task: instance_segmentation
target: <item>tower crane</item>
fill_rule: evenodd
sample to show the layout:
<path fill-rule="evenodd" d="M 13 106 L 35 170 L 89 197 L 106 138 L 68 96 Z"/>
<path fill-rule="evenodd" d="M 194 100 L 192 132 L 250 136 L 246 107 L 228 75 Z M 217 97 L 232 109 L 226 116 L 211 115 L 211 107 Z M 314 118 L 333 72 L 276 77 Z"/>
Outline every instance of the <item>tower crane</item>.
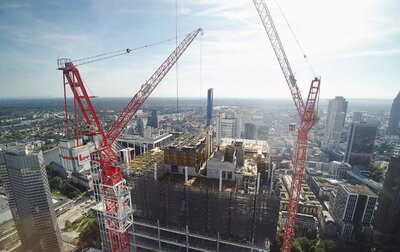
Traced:
<path fill-rule="evenodd" d="M 294 233 L 299 200 L 304 169 L 306 164 L 307 151 L 308 133 L 318 120 L 317 112 L 318 99 L 321 79 L 316 77 L 312 80 L 306 102 L 304 103 L 294 75 L 292 70 L 270 13 L 265 0 L 253 0 L 255 6 L 268 36 L 288 86 L 300 118 L 300 125 L 297 132 L 298 133 L 294 151 L 293 162 L 293 170 L 292 179 L 289 196 L 289 200 L 286 217 L 283 236 L 282 252 L 290 252 L 294 237 Z"/>
<path fill-rule="evenodd" d="M 66 121 L 67 137 L 69 136 L 68 121 L 68 115 L 66 105 L 66 86 L 70 87 L 74 97 L 74 117 L 77 145 L 79 144 L 78 135 L 78 123 L 77 109 L 79 109 L 85 125 L 85 129 L 80 132 L 85 140 L 95 143 L 91 150 L 91 170 L 97 185 L 94 192 L 101 197 L 103 211 L 103 216 L 109 239 L 108 243 L 112 252 L 130 251 L 130 246 L 128 230 L 133 221 L 132 216 L 132 209 L 130 192 L 122 175 L 122 171 L 118 161 L 118 157 L 116 152 L 113 148 L 113 144 L 119 135 L 142 105 L 158 85 L 172 67 L 193 41 L 199 33 L 203 35 L 203 30 L 198 28 L 187 35 L 184 39 L 161 65 L 157 70 L 141 87 L 128 104 L 122 111 L 108 132 L 106 132 L 99 119 L 90 100 L 94 96 L 89 96 L 80 74 L 76 66 L 88 63 L 95 61 L 130 53 L 133 49 L 128 49 L 99 55 L 87 58 L 76 64 L 69 59 L 63 58 L 58 60 L 58 70 L 63 70 L 64 98 Z"/>

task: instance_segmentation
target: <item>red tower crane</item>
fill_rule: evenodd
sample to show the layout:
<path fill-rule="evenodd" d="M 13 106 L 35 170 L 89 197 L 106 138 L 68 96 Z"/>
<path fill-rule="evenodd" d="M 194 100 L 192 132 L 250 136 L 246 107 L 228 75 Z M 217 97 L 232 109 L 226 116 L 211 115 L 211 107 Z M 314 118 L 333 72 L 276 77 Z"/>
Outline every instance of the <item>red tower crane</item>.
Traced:
<path fill-rule="evenodd" d="M 318 98 L 320 85 L 320 78 L 314 78 L 311 83 L 306 103 L 304 103 L 301 95 L 294 75 L 273 21 L 272 17 L 264 0 L 253 0 L 255 6 L 271 43 L 290 91 L 301 121 L 298 129 L 297 142 L 296 140 L 293 161 L 293 169 L 292 180 L 290 190 L 288 207 L 283 236 L 282 252 L 290 252 L 291 250 L 295 227 L 302 180 L 304 169 L 306 164 L 307 150 L 308 134 L 310 130 L 318 120 L 317 111 Z"/>
<path fill-rule="evenodd" d="M 70 59 L 58 59 L 58 69 L 63 71 L 65 107 L 67 136 L 69 135 L 67 107 L 66 106 L 66 85 L 71 88 L 74 98 L 74 116 L 76 141 L 76 145 L 79 145 L 78 135 L 81 134 L 86 141 L 90 141 L 94 144 L 91 150 L 91 168 L 92 174 L 97 175 L 94 180 L 99 182 L 95 189 L 101 197 L 105 226 L 109 235 L 109 241 L 101 241 L 108 244 L 113 252 L 130 251 L 130 246 L 128 230 L 132 223 L 132 209 L 130 192 L 122 175 L 122 171 L 118 163 L 118 158 L 117 154 L 113 148 L 113 144 L 119 135 L 149 96 L 196 37 L 200 33 L 204 31 L 200 28 L 189 33 L 157 70 L 143 85 L 120 114 L 115 122 L 107 133 L 105 131 L 93 107 L 91 100 L 94 96 L 89 96 L 79 72 L 75 66 L 128 53 L 133 49 L 129 49 L 98 55 L 101 59 L 95 59 L 97 56 L 86 58 L 86 62 L 80 63 L 75 65 Z M 80 132 L 78 128 L 79 124 L 77 112 L 78 107 L 86 128 Z"/>

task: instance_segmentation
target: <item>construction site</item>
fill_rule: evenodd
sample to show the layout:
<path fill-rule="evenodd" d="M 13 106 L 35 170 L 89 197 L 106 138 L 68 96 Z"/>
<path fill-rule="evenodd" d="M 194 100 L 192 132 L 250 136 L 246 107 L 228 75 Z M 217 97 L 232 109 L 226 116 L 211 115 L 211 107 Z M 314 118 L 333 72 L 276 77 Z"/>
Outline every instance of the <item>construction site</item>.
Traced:
<path fill-rule="evenodd" d="M 162 149 L 154 149 L 132 161 L 129 165 L 125 178 L 131 189 L 134 222 L 130 233 L 135 242 L 134 246 L 154 250 L 186 251 L 187 247 L 194 251 L 214 251 L 219 249 L 223 251 L 269 251 L 269 242 L 275 237 L 279 212 L 279 194 L 266 190 L 259 190 L 260 183 L 257 179 L 261 173 L 267 174 L 269 167 L 267 159 L 260 161 L 255 146 L 238 141 L 234 141 L 207 156 L 207 133 L 200 135 L 184 135 L 176 139 L 169 145 Z M 216 161 L 219 162 L 217 178 L 213 173 L 217 166 Z M 260 152 L 264 148 L 264 155 L 268 155 L 264 146 L 258 145 Z M 211 171 L 208 170 L 208 161 L 211 161 Z M 253 171 L 249 166 L 250 161 L 254 164 Z"/>

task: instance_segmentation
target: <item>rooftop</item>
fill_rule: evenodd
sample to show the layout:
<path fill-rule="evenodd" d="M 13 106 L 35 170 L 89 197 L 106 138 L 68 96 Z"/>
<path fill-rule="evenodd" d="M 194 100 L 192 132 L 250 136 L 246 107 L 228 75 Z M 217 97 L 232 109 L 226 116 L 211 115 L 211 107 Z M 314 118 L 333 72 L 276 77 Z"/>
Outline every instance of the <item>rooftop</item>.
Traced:
<path fill-rule="evenodd" d="M 368 196 L 376 196 L 367 186 L 363 185 L 356 185 L 346 184 L 342 184 L 343 187 L 347 192 L 352 193 L 362 194 Z"/>
<path fill-rule="evenodd" d="M 129 168 L 128 169 L 133 171 L 146 170 L 150 168 L 151 168 L 154 163 L 162 162 L 164 158 L 164 153 L 161 149 L 157 148 L 155 148 L 141 155 L 136 156 L 129 164 Z"/>
<path fill-rule="evenodd" d="M 256 140 L 244 139 L 226 138 L 222 138 L 221 141 L 221 146 L 223 147 L 229 145 L 230 145 L 235 142 L 236 143 L 242 143 L 242 144 L 244 148 L 245 152 L 253 152 L 261 154 L 262 153 L 268 153 L 270 152 L 268 142 L 263 140 Z"/>
<path fill-rule="evenodd" d="M 202 143 L 205 139 L 205 136 L 202 134 L 183 134 L 183 135 L 177 138 L 171 143 L 164 147 L 165 149 L 172 150 L 170 149 L 184 150 L 197 149 Z"/>
<path fill-rule="evenodd" d="M 168 133 L 163 133 L 165 134 L 162 134 L 150 137 L 144 137 L 137 135 L 129 135 L 125 134 L 118 137 L 117 140 L 122 141 L 135 142 L 139 143 L 154 144 L 169 138 L 172 137 L 172 134 Z"/>

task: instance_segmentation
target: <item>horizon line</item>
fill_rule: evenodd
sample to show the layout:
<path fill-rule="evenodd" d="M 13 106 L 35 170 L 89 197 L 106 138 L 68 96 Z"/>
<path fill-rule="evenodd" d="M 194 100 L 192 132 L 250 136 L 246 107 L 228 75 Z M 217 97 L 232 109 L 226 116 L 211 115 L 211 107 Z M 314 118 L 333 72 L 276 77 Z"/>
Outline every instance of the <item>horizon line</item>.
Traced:
<path fill-rule="evenodd" d="M 1 97 L 0 95 L 0 100 L 13 99 L 64 99 L 64 97 L 60 96 L 22 96 L 18 97 L 14 96 L 9 96 Z M 259 100 L 263 99 L 282 100 L 293 100 L 289 97 L 215 97 L 214 95 L 214 100 L 223 99 L 254 99 Z M 349 99 L 356 100 L 354 99 L 364 100 L 368 99 L 369 100 L 392 100 L 395 98 L 379 98 L 357 97 L 344 97 L 345 99 Z M 125 96 L 97 96 L 94 98 L 125 98 L 130 99 L 133 97 Z M 158 96 L 154 97 L 148 97 L 148 99 L 176 99 L 176 97 L 166 96 Z M 207 100 L 207 97 L 186 96 L 188 97 L 179 97 L 179 99 L 197 99 Z M 320 99 L 334 99 L 335 95 L 334 97 L 320 97 Z M 74 97 L 69 97 L 66 99 L 70 99 Z"/>

